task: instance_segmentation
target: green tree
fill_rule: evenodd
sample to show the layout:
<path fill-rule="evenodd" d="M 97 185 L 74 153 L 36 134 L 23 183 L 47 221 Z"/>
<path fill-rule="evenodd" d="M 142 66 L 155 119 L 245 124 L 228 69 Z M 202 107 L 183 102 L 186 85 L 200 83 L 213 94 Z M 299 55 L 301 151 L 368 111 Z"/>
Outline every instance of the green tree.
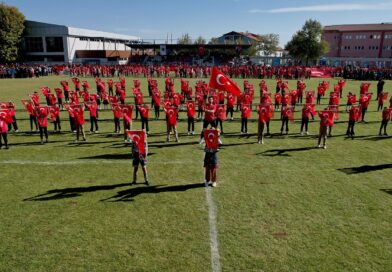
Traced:
<path fill-rule="evenodd" d="M 183 34 L 181 34 L 183 35 L 179 38 L 177 43 L 180 44 L 192 44 L 192 40 L 189 34 L 187 33 Z"/>
<path fill-rule="evenodd" d="M 277 34 L 272 33 L 268 34 L 265 34 L 259 35 L 261 42 L 258 46 L 258 49 L 262 51 L 263 51 L 264 55 L 269 56 L 273 53 L 277 51 L 278 46 L 279 42 L 279 35 Z"/>
<path fill-rule="evenodd" d="M 297 31 L 293 36 L 291 40 L 287 43 L 285 47 L 289 52 L 290 55 L 298 60 L 305 60 L 306 65 L 308 65 L 309 61 L 313 62 L 320 58 L 324 54 L 328 51 L 328 43 L 322 40 L 321 37 L 323 32 L 323 28 L 320 22 L 316 20 L 308 19 L 305 23 L 301 30 Z"/>
<path fill-rule="evenodd" d="M 23 14 L 15 7 L 9 6 L 3 3 L 0 3 L 0 62 L 12 62 L 17 60 L 19 56 L 19 49 L 23 31 L 25 18 Z"/>
<path fill-rule="evenodd" d="M 209 44 L 219 44 L 219 39 L 215 37 L 212 37 L 209 42 Z"/>
<path fill-rule="evenodd" d="M 200 36 L 195 40 L 194 44 L 203 45 L 207 44 L 206 43 L 206 39 L 201 36 Z"/>

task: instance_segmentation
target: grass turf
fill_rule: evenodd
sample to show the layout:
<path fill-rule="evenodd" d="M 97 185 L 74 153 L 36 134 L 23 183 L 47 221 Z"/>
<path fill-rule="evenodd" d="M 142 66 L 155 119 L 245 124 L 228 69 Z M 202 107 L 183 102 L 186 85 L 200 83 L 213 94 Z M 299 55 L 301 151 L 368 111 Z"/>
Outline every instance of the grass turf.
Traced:
<path fill-rule="evenodd" d="M 211 271 L 208 211 L 203 186 L 202 147 L 197 144 L 198 136 L 186 136 L 185 113 L 180 113 L 179 131 L 181 143 L 165 143 L 165 118 L 150 121 L 149 150 L 149 177 L 154 186 L 129 186 L 132 173 L 129 147 L 124 146 L 122 135 L 111 134 L 114 129 L 111 110 L 100 112 L 99 134 L 87 135 L 87 143 L 73 144 L 74 135 L 70 134 L 67 113 L 61 112 L 63 133 L 49 135 L 49 144 L 39 145 L 39 135 L 26 133 L 29 128 L 27 116 L 20 102 L 28 94 L 42 86 L 57 87 L 60 81 L 68 77 L 53 76 L 39 79 L 0 80 L 0 101 L 13 99 L 17 106 L 16 115 L 21 132 L 17 134 L 9 133 L 10 150 L 0 150 L 0 213 L 2 220 L 0 227 L 0 271 Z M 219 154 L 220 166 L 218 173 L 219 187 L 212 191 L 217 208 L 218 238 L 222 269 L 226 271 L 390 271 L 392 266 L 392 171 L 391 138 L 377 136 L 382 113 L 376 112 L 377 102 L 372 101 L 366 118 L 368 123 L 355 124 L 356 138 L 345 138 L 348 116 L 341 105 L 340 119 L 334 126 L 327 150 L 314 149 L 318 127 L 318 118 L 309 124 L 311 136 L 298 136 L 300 124 L 298 111 L 287 136 L 280 136 L 280 123 L 276 118 L 271 124 L 272 137 L 266 137 L 264 145 L 257 145 L 257 114 L 253 111 L 249 127 L 250 136 L 239 136 L 240 125 L 238 112 L 235 120 L 224 122 L 225 135 L 221 138 L 224 144 Z M 350 90 L 358 94 L 360 82 L 348 81 L 343 95 Z M 308 89 L 316 89 L 318 79 L 307 80 Z M 147 79 L 141 79 L 143 93 L 147 94 Z M 275 80 L 267 80 L 269 89 L 274 92 Z M 392 83 L 388 81 L 385 86 L 386 92 L 392 87 Z M 140 128 L 140 121 L 134 121 L 133 128 Z M 132 78 L 127 78 L 129 96 Z M 259 80 L 250 80 L 257 90 Z M 94 79 L 87 78 L 94 90 Z M 372 82 L 371 91 L 375 92 L 376 82 Z M 175 78 L 176 90 L 179 90 L 179 80 Z M 161 91 L 164 81 L 158 78 Z M 296 82 L 290 81 L 290 88 L 294 88 Z M 331 79 L 331 89 L 336 80 Z M 198 133 L 201 123 L 196 123 Z M 128 96 L 126 102 L 134 102 Z"/>

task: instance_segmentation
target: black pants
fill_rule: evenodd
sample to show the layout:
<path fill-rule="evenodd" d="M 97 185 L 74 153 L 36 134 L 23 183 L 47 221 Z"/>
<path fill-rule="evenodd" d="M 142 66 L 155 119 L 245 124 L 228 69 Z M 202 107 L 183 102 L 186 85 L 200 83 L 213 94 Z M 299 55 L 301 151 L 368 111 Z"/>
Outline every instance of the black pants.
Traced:
<path fill-rule="evenodd" d="M 5 132 L 3 133 L 1 133 L 0 142 L 0 149 L 2 146 L 2 141 L 1 139 L 5 140 L 4 141 L 4 145 L 7 147 L 8 146 L 7 133 Z"/>
<path fill-rule="evenodd" d="M 36 116 L 31 115 L 29 116 L 30 118 L 30 129 L 32 132 L 33 128 L 33 122 L 35 125 L 35 130 L 38 130 L 37 120 Z"/>
<path fill-rule="evenodd" d="M 382 120 L 380 129 L 379 134 L 381 134 L 382 130 L 383 128 L 384 130 L 384 134 L 387 134 L 386 130 L 388 122 L 388 120 Z"/>
<path fill-rule="evenodd" d="M 137 105 L 135 105 L 135 119 L 137 119 L 139 114 L 139 110 Z"/>
<path fill-rule="evenodd" d="M 65 102 L 68 102 L 69 100 L 69 91 L 64 91 L 64 94 Z"/>
<path fill-rule="evenodd" d="M 209 125 L 212 127 L 216 127 L 216 123 L 215 120 L 210 121 L 204 120 L 203 121 L 203 129 L 206 129 L 208 126 Z M 202 129 L 201 134 L 201 140 L 204 136 L 203 130 Z"/>
<path fill-rule="evenodd" d="M 316 103 L 317 104 L 319 105 L 321 101 L 321 95 L 319 94 L 317 94 L 317 98 Z"/>
<path fill-rule="evenodd" d="M 61 106 L 62 109 L 63 107 L 62 103 L 63 104 L 62 102 L 62 98 L 58 98 L 58 105 Z"/>
<path fill-rule="evenodd" d="M 39 129 L 41 141 L 43 140 L 43 136 L 45 135 L 45 138 L 47 141 L 48 137 L 47 127 L 39 127 Z"/>
<path fill-rule="evenodd" d="M 120 132 L 121 128 L 120 123 L 120 119 L 118 118 L 114 118 L 115 130 L 115 132 Z"/>
<path fill-rule="evenodd" d="M 160 106 L 154 106 L 155 116 L 156 119 L 159 119 L 160 113 Z"/>
<path fill-rule="evenodd" d="M 58 131 L 56 130 L 61 131 L 61 123 L 60 116 L 57 116 L 56 121 L 53 122 L 54 126 L 54 130 L 56 131 Z"/>
<path fill-rule="evenodd" d="M 194 117 L 189 117 L 188 115 L 188 132 L 192 132 L 190 131 L 194 132 Z"/>
<path fill-rule="evenodd" d="M 71 131 L 76 131 L 75 121 L 75 117 L 69 117 L 69 119 Z"/>
<path fill-rule="evenodd" d="M 286 128 L 286 132 L 287 134 L 289 130 L 288 125 L 288 121 L 289 121 L 288 117 L 284 117 L 282 118 L 281 133 L 283 133 L 284 129 L 284 125 Z"/>
<path fill-rule="evenodd" d="M 198 107 L 197 113 L 198 113 L 197 117 L 198 119 L 202 118 L 203 114 L 203 111 L 201 107 Z"/>
<path fill-rule="evenodd" d="M 223 121 L 221 119 L 217 119 L 216 122 L 216 124 L 217 128 L 219 124 L 221 132 L 222 134 L 223 132 Z"/>
<path fill-rule="evenodd" d="M 353 135 L 351 136 L 355 135 L 354 130 L 355 121 L 349 120 L 347 130 L 346 135 Z"/>
<path fill-rule="evenodd" d="M 97 117 L 93 116 L 90 116 L 90 124 L 91 124 L 90 128 L 90 132 L 96 131 L 100 130 L 98 128 Z M 95 126 L 95 131 L 94 129 Z"/>
<path fill-rule="evenodd" d="M 148 122 L 148 118 L 145 118 L 141 116 L 142 129 L 146 129 L 146 132 L 150 131 L 149 130 Z"/>
<path fill-rule="evenodd" d="M 377 111 L 379 111 L 383 109 L 383 105 L 384 104 L 380 103 L 378 105 Z"/>
<path fill-rule="evenodd" d="M 301 128 L 300 130 L 302 133 L 304 126 L 305 128 L 306 133 L 308 131 L 308 127 L 309 119 L 308 117 L 302 117 L 301 124 Z"/>
<path fill-rule="evenodd" d="M 246 118 L 241 118 L 241 132 L 246 133 L 247 133 L 248 129 L 247 127 L 248 121 L 248 119 Z"/>
<path fill-rule="evenodd" d="M 362 122 L 364 122 L 364 118 L 367 111 L 367 108 L 363 107 L 362 110 Z"/>
<path fill-rule="evenodd" d="M 299 95 L 297 99 L 297 102 L 302 104 L 302 102 L 303 96 L 301 95 Z"/>
<path fill-rule="evenodd" d="M 113 96 L 113 88 L 109 88 L 109 96 Z"/>
<path fill-rule="evenodd" d="M 230 112 L 230 118 L 233 118 L 233 114 L 234 110 L 232 107 L 227 107 L 226 112 L 227 118 L 229 115 Z"/>
<path fill-rule="evenodd" d="M 12 123 L 9 123 L 8 126 L 8 131 L 11 131 L 12 126 L 14 129 L 14 131 L 18 130 L 17 122 L 15 116 L 12 116 L 12 121 L 13 119 Z"/>

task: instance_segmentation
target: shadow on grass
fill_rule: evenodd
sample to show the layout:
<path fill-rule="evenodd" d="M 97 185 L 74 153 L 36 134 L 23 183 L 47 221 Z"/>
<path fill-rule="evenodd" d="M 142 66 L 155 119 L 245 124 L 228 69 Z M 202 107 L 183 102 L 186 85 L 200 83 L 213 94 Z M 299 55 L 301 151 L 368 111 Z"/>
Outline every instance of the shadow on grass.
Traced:
<path fill-rule="evenodd" d="M 158 148 L 171 147 L 182 146 L 191 145 L 195 145 L 199 143 L 196 141 L 193 142 L 183 142 L 185 143 L 179 142 L 180 143 L 174 142 L 170 142 L 163 144 L 149 144 L 148 147 L 151 148 Z"/>
<path fill-rule="evenodd" d="M 132 155 L 131 153 L 128 153 L 124 154 L 105 154 L 93 156 L 85 157 L 78 158 L 81 159 L 89 159 L 87 160 L 93 159 L 97 159 L 114 160 L 128 160 L 132 159 Z M 148 153 L 148 157 L 153 155 L 156 153 Z"/>
<path fill-rule="evenodd" d="M 392 164 L 382 164 L 378 165 L 365 165 L 358 167 L 344 168 L 336 169 L 348 175 L 355 174 L 365 173 L 368 172 L 381 170 L 385 169 L 392 168 Z"/>
<path fill-rule="evenodd" d="M 137 187 L 125 190 L 119 192 L 115 195 L 106 199 L 102 199 L 101 201 L 110 202 L 129 201 L 133 201 L 135 197 L 141 194 L 154 194 L 166 192 L 183 192 L 192 189 L 200 188 L 204 187 L 204 184 L 200 183 L 196 183 L 198 184 L 175 185 L 171 186 L 160 185 Z"/>
<path fill-rule="evenodd" d="M 75 197 L 82 196 L 82 193 L 87 193 L 91 192 L 108 190 L 112 190 L 119 187 L 130 186 L 130 183 L 120 183 L 122 184 L 107 185 L 103 185 L 84 187 L 65 188 L 61 189 L 56 189 L 50 190 L 45 193 L 41 194 L 28 198 L 27 198 L 22 201 L 43 201 L 56 200 Z"/>
<path fill-rule="evenodd" d="M 382 191 L 391 195 L 392 195 L 392 189 L 380 189 L 380 191 Z"/>
<path fill-rule="evenodd" d="M 364 136 L 363 140 L 373 141 L 376 141 L 390 139 L 392 138 L 392 136 L 382 136 L 376 135 L 378 136 L 369 136 L 365 138 Z"/>
<path fill-rule="evenodd" d="M 256 155 L 271 156 L 289 156 L 291 155 L 287 153 L 293 152 L 297 152 L 311 150 L 316 149 L 313 147 L 304 147 L 300 148 L 284 149 L 274 149 L 263 151 L 265 152 L 256 153 Z"/>

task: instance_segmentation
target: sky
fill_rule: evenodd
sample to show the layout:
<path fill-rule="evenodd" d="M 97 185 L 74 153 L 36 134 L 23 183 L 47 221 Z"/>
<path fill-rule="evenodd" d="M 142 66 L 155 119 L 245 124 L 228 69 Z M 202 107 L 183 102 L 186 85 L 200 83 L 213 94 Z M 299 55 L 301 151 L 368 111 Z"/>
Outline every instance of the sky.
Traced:
<path fill-rule="evenodd" d="M 163 42 L 168 37 L 176 39 L 187 33 L 195 40 L 200 35 L 208 40 L 213 37 L 218 37 L 225 33 L 232 31 L 243 32 L 247 31 L 258 34 L 277 33 L 280 37 L 280 46 L 284 46 L 291 38 L 294 33 L 299 30 L 307 19 L 316 19 L 324 25 L 373 23 L 392 22 L 392 0 L 369 1 L 337 0 L 322 1 L 318 0 L 308 1 L 302 0 L 296 1 L 282 0 L 278 1 L 252 0 L 199 0 L 195 1 L 187 0 L 142 0 L 137 1 L 129 0 L 59 0 L 3 0 L 2 2 L 16 7 L 30 20 L 130 35 L 137 36 L 147 41 Z"/>

